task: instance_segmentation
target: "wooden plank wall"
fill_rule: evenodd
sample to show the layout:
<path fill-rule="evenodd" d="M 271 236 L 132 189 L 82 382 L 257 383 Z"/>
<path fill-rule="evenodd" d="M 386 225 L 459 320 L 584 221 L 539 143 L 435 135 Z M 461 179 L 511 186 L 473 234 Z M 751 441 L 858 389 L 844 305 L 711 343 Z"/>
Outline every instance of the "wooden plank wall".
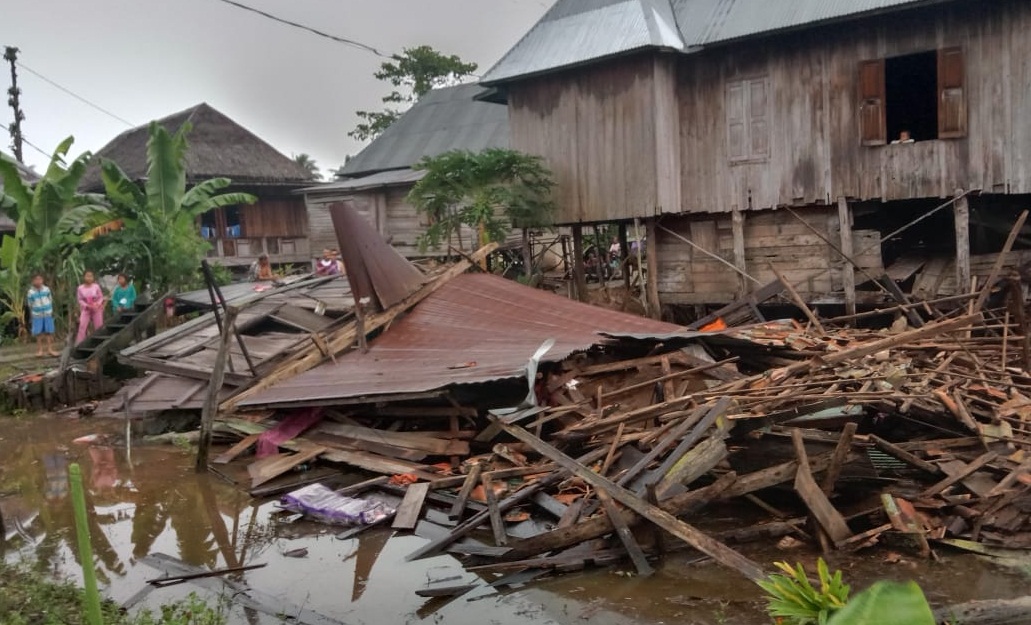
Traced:
<path fill-rule="evenodd" d="M 553 170 L 556 182 L 557 223 L 608 221 L 627 217 L 652 215 L 660 203 L 657 191 L 658 152 L 656 114 L 667 107 L 656 107 L 656 89 L 665 82 L 655 80 L 656 64 L 653 55 L 645 54 L 578 70 L 567 71 L 511 86 L 509 101 L 511 140 L 514 149 L 544 156 Z M 664 135 L 663 140 L 676 140 L 675 133 Z M 657 127 L 675 129 L 675 122 Z M 671 79 L 669 89 L 675 87 Z"/>
<path fill-rule="evenodd" d="M 724 212 L 792 205 L 830 204 L 839 196 L 862 200 L 893 200 L 951 196 L 957 187 L 999 193 L 1031 193 L 1031 68 L 1031 2 L 1009 0 L 950 3 L 839 26 L 830 26 L 682 56 L 677 73 L 681 124 L 683 210 L 690 212 Z M 858 65 L 860 61 L 939 49 L 959 45 L 965 55 L 968 132 L 967 138 L 916 142 L 912 144 L 863 147 L 859 140 Z M 770 158 L 762 162 L 729 163 L 725 104 L 727 82 L 768 76 L 770 87 Z"/>
<path fill-rule="evenodd" d="M 802 295 L 810 299 L 842 290 L 842 258 L 817 235 L 785 211 L 753 211 L 744 215 L 745 271 L 764 285 L 775 278 L 767 263 L 772 263 L 794 284 Z M 733 301 L 739 294 L 739 276 L 733 269 L 695 249 L 675 236 L 657 228 L 658 294 L 663 304 L 713 304 Z M 660 219 L 660 225 L 690 240 L 700 247 L 717 255 L 728 263 L 734 264 L 733 218 L 729 213 L 685 216 L 666 216 Z M 856 262 L 878 277 L 883 272 L 877 231 L 855 230 L 853 236 Z M 837 208 L 817 209 L 799 211 L 803 218 L 833 241 L 840 240 Z M 760 285 L 748 281 L 750 291 Z"/>
<path fill-rule="evenodd" d="M 299 197 L 287 199 L 261 199 L 256 204 L 240 207 L 243 236 L 252 238 L 263 237 L 306 237 L 309 232 L 308 214 L 303 199 Z"/>

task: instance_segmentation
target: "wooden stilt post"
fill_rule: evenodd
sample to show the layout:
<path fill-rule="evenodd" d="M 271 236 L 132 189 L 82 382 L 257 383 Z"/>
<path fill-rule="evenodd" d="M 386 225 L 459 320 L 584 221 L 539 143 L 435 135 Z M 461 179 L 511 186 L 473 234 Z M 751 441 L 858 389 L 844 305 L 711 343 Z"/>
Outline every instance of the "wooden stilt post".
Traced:
<path fill-rule="evenodd" d="M 657 245 L 656 242 L 656 218 L 647 219 L 646 226 L 646 240 L 647 284 L 648 300 L 649 304 L 648 308 L 649 316 L 655 319 L 660 319 L 662 315 L 658 291 Z"/>
<path fill-rule="evenodd" d="M 967 197 L 962 189 L 956 189 L 957 198 L 954 204 L 955 238 L 956 252 L 956 268 L 957 292 L 962 292 L 971 282 L 969 219 L 969 203 Z"/>
<path fill-rule="evenodd" d="M 583 235 L 582 226 L 578 224 L 572 226 L 573 244 L 573 277 L 576 288 L 577 299 L 582 302 L 587 301 L 587 286 L 584 263 Z"/>
<path fill-rule="evenodd" d="M 522 228 L 522 252 L 524 267 L 524 273 L 528 279 L 533 276 L 534 272 L 533 267 L 533 256 L 528 228 Z"/>
<path fill-rule="evenodd" d="M 841 251 L 845 259 L 842 267 L 844 296 L 847 315 L 856 315 L 855 268 L 852 263 L 853 251 L 852 218 L 851 210 L 844 196 L 838 198 L 838 213 Z"/>
<path fill-rule="evenodd" d="M 218 411 L 219 401 L 219 394 L 223 384 L 226 364 L 236 318 L 239 311 L 236 307 L 229 307 L 226 312 L 222 331 L 220 344 L 215 361 L 211 378 L 202 410 L 200 435 L 196 467 L 196 472 L 201 473 L 206 472 L 213 428 L 213 424 Z"/>
<path fill-rule="evenodd" d="M 735 207 L 732 212 L 733 259 L 734 265 L 738 268 L 739 272 L 737 276 L 738 282 L 738 293 L 739 297 L 744 297 L 750 290 L 750 285 L 744 276 L 747 272 L 745 252 L 744 223 L 744 216 L 742 212 Z"/>
<path fill-rule="evenodd" d="M 619 260 L 625 288 L 628 294 L 631 287 L 631 282 L 629 258 L 629 245 L 627 227 L 625 222 L 618 223 L 618 233 L 620 249 L 620 256 Z"/>

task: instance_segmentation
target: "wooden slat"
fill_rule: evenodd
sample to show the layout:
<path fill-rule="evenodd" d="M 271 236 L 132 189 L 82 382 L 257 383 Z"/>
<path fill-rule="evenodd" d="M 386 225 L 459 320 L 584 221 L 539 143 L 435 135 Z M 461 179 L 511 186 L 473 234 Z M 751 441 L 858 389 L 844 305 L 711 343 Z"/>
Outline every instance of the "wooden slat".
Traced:
<path fill-rule="evenodd" d="M 796 428 L 792 432 L 792 440 L 797 458 L 799 463 L 795 481 L 794 488 L 808 508 L 816 521 L 834 543 L 842 542 L 848 539 L 852 534 L 840 513 L 836 510 L 816 483 L 810 469 L 801 430 Z"/>
<path fill-rule="evenodd" d="M 409 485 L 404 498 L 397 510 L 392 527 L 395 529 L 406 530 L 410 530 L 414 529 L 419 520 L 426 497 L 429 491 L 429 483 L 425 482 L 418 482 Z"/>

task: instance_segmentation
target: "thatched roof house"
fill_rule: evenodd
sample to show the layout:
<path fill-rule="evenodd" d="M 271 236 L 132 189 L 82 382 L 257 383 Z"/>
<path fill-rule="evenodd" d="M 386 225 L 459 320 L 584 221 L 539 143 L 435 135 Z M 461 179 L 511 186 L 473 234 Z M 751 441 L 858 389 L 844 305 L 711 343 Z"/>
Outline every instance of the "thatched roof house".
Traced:
<path fill-rule="evenodd" d="M 354 157 L 337 173 L 343 179 L 304 189 L 314 232 L 324 231 L 332 237 L 326 206 L 338 202 L 349 202 L 372 223 L 404 255 L 410 257 L 427 255 L 418 249 L 416 240 L 426 227 L 424 218 L 405 200 L 409 190 L 424 174 L 411 168 L 425 157 L 433 157 L 454 150 L 481 151 L 490 148 L 507 148 L 509 144 L 508 110 L 505 106 L 476 99 L 485 89 L 476 83 L 432 90 L 421 98 L 392 125 Z M 326 228 L 316 225 L 316 215 L 326 215 Z M 473 240 L 471 231 L 463 234 L 467 242 Z"/>
<path fill-rule="evenodd" d="M 205 102 L 157 120 L 157 122 L 171 132 L 175 132 L 187 121 L 193 126 L 188 136 L 189 147 L 186 158 L 187 181 L 194 182 L 216 177 L 229 177 L 237 187 L 257 185 L 290 186 L 310 183 L 311 175 L 293 160 L 238 123 Z M 149 123 L 123 132 L 97 152 L 94 156 L 115 161 L 132 179 L 145 178 L 147 168 L 146 151 Z M 89 190 L 102 190 L 98 166 L 93 166 L 83 180 L 83 187 Z"/>
<path fill-rule="evenodd" d="M 202 103 L 158 120 L 169 132 L 175 132 L 187 122 L 191 123 L 186 158 L 187 183 L 194 183 L 219 176 L 232 179 L 231 191 L 244 191 L 257 196 L 260 200 L 252 206 L 224 207 L 210 212 L 201 219 L 198 227 L 213 249 L 210 255 L 226 265 L 248 265 L 262 253 L 267 253 L 274 263 L 308 263 L 313 257 L 307 214 L 303 201 L 292 192 L 311 183 L 311 175 L 293 160 L 235 121 L 206 103 Z M 99 157 L 115 161 L 132 179 L 144 179 L 147 169 L 146 150 L 149 124 L 131 129 L 119 135 L 97 152 L 96 159 L 83 179 L 82 188 L 89 191 L 102 191 L 99 167 Z"/>

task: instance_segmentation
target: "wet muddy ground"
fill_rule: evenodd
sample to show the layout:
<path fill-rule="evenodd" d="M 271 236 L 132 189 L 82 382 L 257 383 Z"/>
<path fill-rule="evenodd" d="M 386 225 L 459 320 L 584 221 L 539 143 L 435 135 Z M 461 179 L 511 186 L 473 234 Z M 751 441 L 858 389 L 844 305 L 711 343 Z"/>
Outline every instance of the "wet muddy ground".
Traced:
<path fill-rule="evenodd" d="M 408 563 L 403 558 L 424 543 L 423 538 L 374 529 L 348 541 L 335 538 L 338 529 L 305 522 L 282 524 L 274 501 L 256 501 L 214 475 L 195 475 L 192 450 L 184 447 L 123 445 L 123 422 L 59 417 L 0 417 L 0 509 L 5 523 L 0 552 L 7 561 L 30 560 L 44 563 L 57 574 L 80 579 L 67 477 L 68 463 L 80 462 L 85 476 L 96 564 L 105 595 L 122 603 L 162 574 L 146 563 L 147 554 L 164 553 L 204 569 L 263 563 L 268 565 L 233 578 L 283 602 L 318 612 L 347 623 L 447 623 L 451 625 L 578 623 L 768 624 L 756 587 L 690 552 L 673 553 L 662 561 L 655 576 L 644 580 L 628 575 L 625 568 L 602 569 L 545 579 L 516 591 L 496 595 L 480 589 L 450 602 L 418 597 L 414 592 L 434 581 L 453 577 L 472 578 L 450 555 Z M 942 562 L 930 562 L 878 548 L 856 556 L 832 555 L 830 565 L 844 569 L 846 578 L 857 590 L 880 578 L 917 579 L 934 605 L 977 599 L 1009 598 L 1026 594 L 1027 572 L 963 554 L 943 554 Z M 742 551 L 764 565 L 784 559 L 812 564 L 818 555 L 804 548 L 784 552 L 772 547 L 742 547 Z M 152 591 L 140 604 L 154 607 L 202 588 L 187 584 Z M 278 623 L 281 619 L 232 608 L 231 623 Z M 107 436 L 92 444 L 75 444 L 72 440 L 91 433 Z M 306 557 L 289 557 L 287 553 L 306 548 Z"/>

